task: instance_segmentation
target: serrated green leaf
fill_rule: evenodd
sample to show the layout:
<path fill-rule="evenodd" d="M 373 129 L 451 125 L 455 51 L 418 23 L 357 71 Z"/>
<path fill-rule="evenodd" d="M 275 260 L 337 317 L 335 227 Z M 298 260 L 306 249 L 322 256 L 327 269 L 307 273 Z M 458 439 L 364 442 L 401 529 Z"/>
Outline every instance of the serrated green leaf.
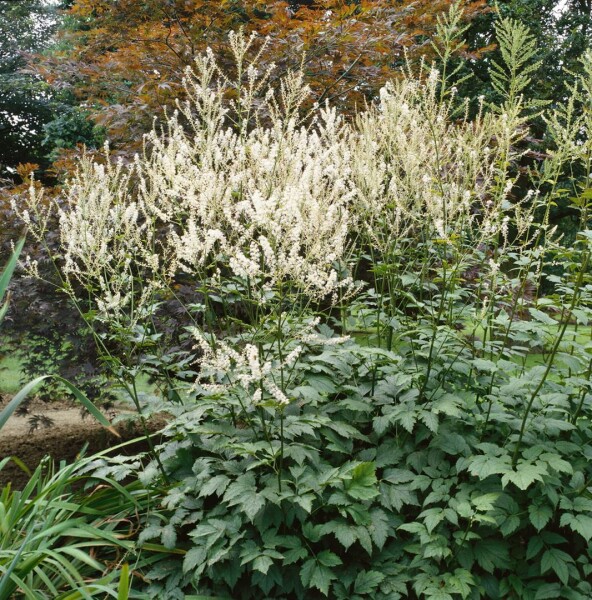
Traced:
<path fill-rule="evenodd" d="M 18 258 L 24 245 L 25 240 L 23 237 L 17 244 L 9 260 L 0 275 L 0 303 L 3 299 L 7 292 L 8 287 L 14 271 L 18 262 Z M 6 301 L 0 309 L 0 322 L 8 309 L 8 301 Z"/>
<path fill-rule="evenodd" d="M 317 554 L 316 558 L 317 562 L 324 566 L 329 567 L 337 566 L 343 564 L 342 560 L 334 553 L 328 550 L 324 550 Z"/>
<path fill-rule="evenodd" d="M 516 531 L 520 525 L 521 522 L 519 517 L 515 515 L 509 515 L 500 526 L 500 530 L 503 536 L 506 537 L 510 535 Z"/>
<path fill-rule="evenodd" d="M 322 565 L 316 564 L 315 563 L 310 580 L 310 586 L 318 589 L 324 596 L 328 596 L 331 582 L 337 578 L 337 575 L 328 568 Z"/>
<path fill-rule="evenodd" d="M 432 433 L 436 433 L 438 431 L 439 423 L 438 415 L 433 412 L 423 410 L 420 414 L 420 419 Z"/>
<path fill-rule="evenodd" d="M 354 593 L 362 595 L 369 594 L 375 590 L 381 582 L 385 580 L 385 575 L 377 571 L 369 570 L 371 571 L 362 571 L 357 576 L 354 585 Z"/>
<path fill-rule="evenodd" d="M 177 539 L 177 533 L 174 526 L 169 523 L 161 529 L 161 543 L 168 549 L 172 549 L 175 547 Z"/>
<path fill-rule="evenodd" d="M 370 527 L 370 533 L 372 540 L 377 548 L 381 550 L 386 542 L 389 533 L 388 518 L 387 514 L 382 509 L 374 509 L 370 511 L 372 523 Z"/>
<path fill-rule="evenodd" d="M 333 530 L 334 535 L 343 547 L 347 550 L 350 546 L 354 544 L 357 539 L 356 528 L 342 523 L 335 523 Z"/>
<path fill-rule="evenodd" d="M 539 463 L 535 464 L 525 461 L 519 461 L 515 471 L 506 472 L 502 477 L 502 485 L 505 487 L 508 483 L 512 483 L 522 490 L 525 490 L 536 481 L 542 481 L 544 475 L 548 474 L 545 466 Z"/>
<path fill-rule="evenodd" d="M 438 589 L 433 589 L 425 596 L 430 600 L 455 600 L 449 593 L 444 590 Z"/>
<path fill-rule="evenodd" d="M 406 469 L 390 468 L 385 471 L 383 475 L 383 480 L 390 481 L 388 482 L 396 484 L 403 483 L 407 483 L 414 480 L 416 474 L 411 471 Z"/>
<path fill-rule="evenodd" d="M 345 482 L 345 490 L 350 497 L 360 500 L 365 500 L 373 498 L 379 495 L 377 480 L 375 473 L 376 469 L 375 464 L 371 462 L 363 462 L 354 467 L 351 471 L 351 480 Z"/>
<path fill-rule="evenodd" d="M 367 526 L 371 525 L 371 517 L 369 512 L 366 506 L 362 504 L 354 504 L 346 507 L 345 512 L 352 518 L 356 525 L 360 525 Z"/>
<path fill-rule="evenodd" d="M 263 555 L 256 557 L 252 564 L 254 570 L 258 571 L 265 575 L 266 575 L 269 569 L 273 564 L 273 560 L 268 556 Z"/>
<path fill-rule="evenodd" d="M 571 530 L 579 534 L 589 543 L 592 538 L 592 517 L 582 514 L 576 514 L 564 513 L 561 518 L 560 523 L 561 526 L 569 526 Z"/>
<path fill-rule="evenodd" d="M 316 566 L 316 562 L 312 557 L 303 564 L 300 570 L 300 577 L 302 585 L 305 589 L 309 587 L 313 572 Z"/>
<path fill-rule="evenodd" d="M 455 591 L 460 594 L 462 598 L 467 598 L 471 593 L 472 586 L 476 583 L 470 571 L 463 569 L 456 569 L 453 576 L 448 579 L 447 583 L 449 587 L 454 588 Z"/>
<path fill-rule="evenodd" d="M 556 325 L 557 323 L 555 320 L 545 313 L 533 307 L 528 307 L 529 312 L 534 319 L 539 322 L 548 325 Z"/>
<path fill-rule="evenodd" d="M 364 550 L 370 555 L 372 554 L 372 544 L 371 537 L 367 529 L 362 526 L 357 526 L 357 537 L 358 541 Z"/>
<path fill-rule="evenodd" d="M 498 541 L 494 539 L 485 539 L 477 542 L 473 549 L 474 555 L 479 565 L 488 573 L 492 573 L 497 569 L 503 569 L 508 568 L 510 564 L 509 555 L 509 543 L 505 541 Z"/>
<path fill-rule="evenodd" d="M 323 533 L 322 525 L 316 525 L 310 522 L 305 522 L 302 527 L 302 531 L 305 537 L 310 541 L 314 543 L 318 542 L 321 538 Z"/>
<path fill-rule="evenodd" d="M 291 549 L 283 552 L 284 558 L 283 564 L 286 566 L 292 564 L 296 563 L 307 557 L 309 553 L 307 549 L 301 546 L 300 547 Z"/>
<path fill-rule="evenodd" d="M 409 433 L 412 433 L 417 419 L 417 413 L 413 410 L 409 410 L 407 411 L 401 411 L 397 416 L 396 421 L 400 423 L 403 428 Z"/>
<path fill-rule="evenodd" d="M 585 512 L 592 513 L 592 499 L 581 496 L 577 496 L 579 497 L 574 498 L 573 505 L 573 510 L 576 512 Z"/>
<path fill-rule="evenodd" d="M 207 556 L 207 550 L 203 547 L 194 547 L 188 550 L 184 558 L 183 565 L 183 572 L 186 573 L 194 570 L 198 565 L 202 565 L 206 562 Z"/>
<path fill-rule="evenodd" d="M 251 521 L 265 505 L 265 498 L 262 494 L 258 494 L 255 487 L 255 476 L 251 473 L 247 473 L 238 477 L 236 481 L 227 486 L 223 499 L 229 506 L 239 506 Z"/>
<path fill-rule="evenodd" d="M 528 508 L 529 517 L 532 524 L 537 530 L 537 531 L 541 531 L 546 525 L 552 517 L 553 511 L 551 507 L 547 505 L 539 505 L 532 503 Z"/>
<path fill-rule="evenodd" d="M 440 523 L 444 520 L 445 516 L 443 512 L 440 508 L 433 508 L 422 512 L 419 516 L 423 521 L 428 532 L 430 535 L 437 526 Z"/>
<path fill-rule="evenodd" d="M 222 495 L 228 485 L 230 480 L 227 476 L 223 475 L 219 475 L 205 481 L 200 487 L 198 497 L 202 497 L 209 496 L 213 494 Z"/>
<path fill-rule="evenodd" d="M 561 597 L 561 586 L 557 583 L 543 583 L 537 590 L 535 596 L 535 600 L 555 600 Z"/>
<path fill-rule="evenodd" d="M 527 560 L 531 560 L 540 553 L 544 546 L 544 542 L 541 536 L 534 536 L 530 538 L 528 543 L 526 556 Z"/>
<path fill-rule="evenodd" d="M 315 498 L 312 494 L 305 494 L 301 496 L 294 496 L 294 502 L 298 504 L 305 512 L 309 514 L 312 510 L 313 500 L 314 502 Z"/>
<path fill-rule="evenodd" d="M 568 562 L 573 562 L 573 559 L 566 553 L 556 548 L 550 548 L 541 556 L 541 575 L 543 575 L 550 570 L 554 571 L 559 578 L 563 585 L 567 585 L 569 578 Z"/>
<path fill-rule="evenodd" d="M 547 462 L 551 468 L 560 473 L 573 474 L 573 468 L 571 464 L 565 460 L 561 458 L 561 456 L 557 454 L 547 453 L 542 453 L 539 458 Z"/>
<path fill-rule="evenodd" d="M 253 494 L 255 491 L 255 477 L 251 472 L 240 476 L 228 486 L 224 495 L 223 500 L 231 505 L 239 503 L 241 498 L 245 493 L 249 495 Z"/>
<path fill-rule="evenodd" d="M 477 370 L 482 371 L 488 373 L 495 373 L 499 367 L 495 363 L 489 360 L 477 358 L 472 360 L 472 364 Z"/>
<path fill-rule="evenodd" d="M 509 455 L 498 457 L 487 455 L 479 455 L 470 460 L 468 466 L 468 470 L 472 475 L 477 477 L 482 480 L 493 474 L 498 474 L 503 475 L 511 471 L 511 459 Z"/>
<path fill-rule="evenodd" d="M 470 453 L 470 448 L 464 437 L 456 433 L 450 432 L 444 433 L 446 434 L 435 436 L 432 445 L 442 450 L 448 454 L 454 456 L 465 455 Z"/>
<path fill-rule="evenodd" d="M 497 501 L 500 495 L 499 493 L 489 493 L 472 498 L 471 501 L 472 504 L 478 511 L 485 512 L 493 510 L 495 502 Z"/>

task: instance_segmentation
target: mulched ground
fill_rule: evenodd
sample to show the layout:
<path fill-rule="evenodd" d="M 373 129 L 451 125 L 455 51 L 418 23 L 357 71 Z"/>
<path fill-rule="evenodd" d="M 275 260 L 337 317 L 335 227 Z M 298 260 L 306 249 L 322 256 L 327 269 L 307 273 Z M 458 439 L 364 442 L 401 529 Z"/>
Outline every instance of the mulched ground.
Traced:
<path fill-rule="evenodd" d="M 34 399 L 29 405 L 29 414 L 22 416 L 13 414 L 4 427 L 0 430 L 0 459 L 9 456 L 17 456 L 32 472 L 44 456 L 49 455 L 57 461 L 64 460 L 71 463 L 82 450 L 84 445 L 88 443 L 87 455 L 116 445 L 122 442 L 139 436 L 138 428 L 122 424 L 115 427 L 121 435 L 121 439 L 105 429 L 90 416 L 84 417 L 79 408 L 71 403 L 60 401 L 47 403 Z M 16 462 L 11 462 L 0 471 L 0 489 L 10 482 L 14 488 L 23 488 L 29 477 Z M 32 429 L 31 415 L 40 415 L 51 420 L 51 424 L 44 426 L 40 423 L 38 427 Z M 140 442 L 137 447 L 133 446 L 125 449 L 129 452 L 138 451 L 144 445 Z M 0 409 L 6 405 L 10 398 L 6 397 L 0 400 Z M 156 430 L 154 423 L 150 429 Z"/>

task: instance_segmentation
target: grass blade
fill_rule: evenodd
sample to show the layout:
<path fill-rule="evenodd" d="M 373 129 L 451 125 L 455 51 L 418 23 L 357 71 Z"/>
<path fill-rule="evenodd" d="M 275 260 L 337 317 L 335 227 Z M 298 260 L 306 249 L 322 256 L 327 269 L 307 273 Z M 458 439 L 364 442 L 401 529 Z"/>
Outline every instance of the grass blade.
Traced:
<path fill-rule="evenodd" d="M 122 567 L 118 589 L 118 593 L 117 600 L 128 600 L 129 596 L 129 564 L 125 563 Z"/>
<path fill-rule="evenodd" d="M 21 239 L 16 246 L 12 255 L 10 259 L 5 267 L 3 272 L 0 276 L 0 301 L 4 296 L 9 284 L 13 273 L 18 261 L 18 257 L 23 247 L 25 239 Z"/>
<path fill-rule="evenodd" d="M 11 400 L 7 405 L 0 413 L 0 430 L 3 427 L 11 415 L 33 390 L 43 381 L 50 376 L 45 375 L 37 378 L 23 387 Z"/>

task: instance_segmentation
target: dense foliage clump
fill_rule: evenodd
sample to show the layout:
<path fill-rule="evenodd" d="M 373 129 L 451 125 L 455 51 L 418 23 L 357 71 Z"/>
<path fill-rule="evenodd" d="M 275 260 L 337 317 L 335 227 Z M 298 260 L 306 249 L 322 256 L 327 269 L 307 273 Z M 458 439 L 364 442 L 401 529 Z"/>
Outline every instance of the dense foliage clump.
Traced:
<path fill-rule="evenodd" d="M 592 56 L 587 54 L 567 104 L 549 109 L 524 95 L 536 66 L 535 41 L 524 27 L 503 19 L 497 29 L 502 60 L 491 67 L 498 105 L 477 97 L 475 115 L 450 86 L 452 49 L 458 46 L 458 8 L 438 24 L 442 69 L 426 66 L 386 85 L 375 103 L 348 123 L 328 104 L 303 115 L 309 92 L 301 72 L 290 73 L 274 88 L 271 67 L 256 63 L 263 50 L 241 33 L 229 37 L 235 67 L 227 73 L 209 52 L 185 73 L 185 102 L 147 137 L 135 161 L 84 158 L 59 202 L 49 202 L 33 181 L 27 206 L 15 206 L 39 246 L 45 245 L 55 215 L 59 220 L 60 252 L 52 255 L 63 290 L 81 310 L 110 369 L 144 421 L 153 413 L 167 414 L 163 443 L 156 444 L 147 432 L 148 452 L 130 459 L 99 457 L 84 463 L 88 477 L 136 485 L 158 498 L 158 506 L 142 511 L 140 530 L 132 533 L 121 562 L 134 560 L 137 566 L 130 593 L 136 597 L 285 598 L 526 598 L 589 598 L 592 550 L 590 343 L 591 296 L 588 176 L 592 162 L 591 120 Z M 557 198 L 568 199 L 580 219 L 575 242 L 565 245 L 548 218 Z M 531 119 L 545 119 L 550 141 L 545 154 L 518 170 Z M 162 393 L 148 399 L 137 392 L 138 376 L 149 374 Z M 166 317 L 171 301 L 183 313 L 183 330 L 171 330 Z M 31 276 L 40 274 L 33 258 L 27 264 Z M 515 194 L 527 181 L 528 193 Z"/>

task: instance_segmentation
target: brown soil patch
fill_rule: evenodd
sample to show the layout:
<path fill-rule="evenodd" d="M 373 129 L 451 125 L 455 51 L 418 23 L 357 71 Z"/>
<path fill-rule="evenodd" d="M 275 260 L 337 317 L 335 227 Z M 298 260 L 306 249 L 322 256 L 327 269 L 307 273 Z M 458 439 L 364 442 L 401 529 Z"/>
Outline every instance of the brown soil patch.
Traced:
<path fill-rule="evenodd" d="M 73 462 L 87 443 L 87 455 L 115 446 L 123 441 L 138 438 L 141 434 L 137 425 L 132 427 L 127 424 L 123 424 L 114 426 L 122 437 L 118 437 L 105 429 L 90 416 L 83 417 L 79 407 L 66 402 L 58 402 L 45 403 L 35 400 L 29 405 L 29 414 L 22 416 L 13 414 L 0 432 L 0 459 L 10 456 L 18 457 L 32 472 L 44 456 L 49 455 L 57 462 L 62 461 Z M 16 462 L 10 462 L 0 472 L 0 488 L 11 482 L 13 487 L 22 488 L 28 480 L 28 476 Z M 40 426 L 32 431 L 30 418 L 35 413 L 49 418 L 53 423 L 47 427 Z M 126 448 L 126 453 L 130 454 L 145 449 L 145 442 L 141 441 Z M 150 429 L 156 432 L 158 424 L 152 423 Z M 8 400 L 0 401 L 0 409 L 6 404 Z"/>

